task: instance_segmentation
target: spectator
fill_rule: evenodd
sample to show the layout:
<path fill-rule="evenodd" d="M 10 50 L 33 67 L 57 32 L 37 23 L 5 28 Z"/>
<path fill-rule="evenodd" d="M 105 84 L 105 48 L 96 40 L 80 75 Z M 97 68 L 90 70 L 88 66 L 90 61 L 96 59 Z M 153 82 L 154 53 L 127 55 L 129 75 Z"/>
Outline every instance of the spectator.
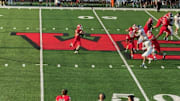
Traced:
<path fill-rule="evenodd" d="M 49 6 L 51 6 L 51 0 L 46 0 L 46 6 L 48 6 L 48 2 L 49 2 Z"/>
<path fill-rule="evenodd" d="M 39 6 L 41 6 L 43 2 L 43 0 L 39 0 Z"/>
<path fill-rule="evenodd" d="M 55 2 L 55 6 L 59 6 L 60 8 L 61 4 L 61 2 L 62 1 L 58 0 L 53 1 Z"/>
<path fill-rule="evenodd" d="M 5 6 L 5 0 L 1 0 L 1 5 L 4 6 Z"/>
<path fill-rule="evenodd" d="M 104 93 L 100 93 L 98 97 L 98 101 L 104 101 L 105 99 L 105 94 Z"/>
<path fill-rule="evenodd" d="M 58 95 L 56 98 L 56 101 L 71 101 L 71 100 L 70 96 L 67 95 L 68 91 L 67 89 L 63 89 L 62 91 L 62 95 Z"/>
<path fill-rule="evenodd" d="M 156 2 L 157 12 L 160 12 L 160 9 L 162 4 L 161 0 L 157 0 Z"/>
<path fill-rule="evenodd" d="M 133 95 L 129 95 L 128 97 L 128 101 L 134 101 L 134 96 Z"/>

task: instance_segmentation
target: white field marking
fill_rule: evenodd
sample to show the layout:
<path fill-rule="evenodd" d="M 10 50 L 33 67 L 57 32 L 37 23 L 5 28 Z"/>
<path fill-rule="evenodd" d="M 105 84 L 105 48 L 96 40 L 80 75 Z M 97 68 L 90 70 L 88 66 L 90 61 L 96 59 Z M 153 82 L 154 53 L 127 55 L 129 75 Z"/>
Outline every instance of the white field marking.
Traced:
<path fill-rule="evenodd" d="M 109 68 L 112 68 L 114 66 L 110 65 L 109 64 Z"/>
<path fill-rule="evenodd" d="M 52 28 L 52 30 L 56 30 L 56 28 Z"/>
<path fill-rule="evenodd" d="M 0 27 L 0 29 L 3 29 L 3 27 Z"/>
<path fill-rule="evenodd" d="M 38 8 L 45 9 L 54 9 L 65 10 L 63 9 L 72 10 L 82 10 L 80 9 L 86 10 L 90 10 L 93 8 L 91 7 L 43 7 L 29 6 L 1 6 L 0 8 L 8 8 L 6 9 L 14 8 L 19 9 L 17 8 L 26 9 L 40 9 Z M 144 11 L 145 9 L 143 8 L 107 8 L 99 7 L 95 7 L 92 9 L 99 10 L 114 10 L 115 9 L 121 11 L 131 10 L 131 11 L 135 10 L 140 11 Z M 161 9 L 161 11 L 177 11 L 178 13 L 179 9 Z M 153 11 L 158 11 L 154 8 L 145 8 L 147 9 L 146 10 Z"/>
<path fill-rule="evenodd" d="M 74 67 L 77 68 L 78 68 L 78 64 L 75 64 Z"/>
<path fill-rule="evenodd" d="M 42 20 L 41 7 L 39 9 L 39 24 L 40 38 L 40 92 L 41 98 L 40 96 L 40 101 L 44 101 L 44 83 L 43 70 L 43 46 L 42 33 Z"/>
<path fill-rule="evenodd" d="M 69 30 L 66 26 L 65 30 Z"/>
<path fill-rule="evenodd" d="M 57 67 L 60 68 L 62 66 L 59 64 L 57 64 Z"/>
<path fill-rule="evenodd" d="M 16 28 L 17 27 L 13 27 L 14 31 Z"/>
<path fill-rule="evenodd" d="M 165 69 L 165 67 L 163 66 L 161 66 L 161 69 Z"/>
<path fill-rule="evenodd" d="M 22 67 L 26 67 L 26 64 L 22 64 Z"/>
<path fill-rule="evenodd" d="M 180 38 L 177 34 L 173 34 L 176 38 L 180 40 Z"/>
<path fill-rule="evenodd" d="M 91 65 L 92 68 L 95 68 L 95 65 Z"/>
<path fill-rule="evenodd" d="M 0 15 L 0 16 L 4 16 L 2 15 Z"/>
<path fill-rule="evenodd" d="M 42 64 L 44 66 L 48 66 L 48 64 Z M 41 64 L 36 64 L 34 64 L 38 66 Z"/>
<path fill-rule="evenodd" d="M 130 67 L 134 67 L 134 65 L 130 65 Z"/>
<path fill-rule="evenodd" d="M 180 69 L 180 66 L 177 66 L 178 69 Z"/>
<path fill-rule="evenodd" d="M 8 67 L 8 64 L 4 64 L 5 67 Z"/>
<path fill-rule="evenodd" d="M 126 65 L 121 65 L 121 67 L 126 67 Z M 130 67 L 134 67 L 134 65 L 129 65 Z"/>
<path fill-rule="evenodd" d="M 144 97 L 146 101 L 149 101 L 149 99 L 146 94 L 139 82 L 136 77 L 131 68 L 128 64 L 124 57 L 120 51 L 120 50 L 116 43 L 113 39 L 109 32 L 108 32 L 106 28 L 97 14 L 93 8 L 93 12 L 101 25 L 104 29 L 109 38 L 112 42 L 118 53 L 121 58 L 126 66 L 131 75 L 139 89 Z"/>
<path fill-rule="evenodd" d="M 29 30 L 31 28 L 27 27 L 26 26 L 26 30 Z"/>
<path fill-rule="evenodd" d="M 108 21 L 108 19 L 115 20 L 118 18 L 115 16 L 102 16 L 103 19 L 107 19 Z"/>
<path fill-rule="evenodd" d="M 114 9 L 113 7 L 113 11 L 116 11 L 115 7 Z"/>
<path fill-rule="evenodd" d="M 42 28 L 42 30 L 46 30 L 46 28 Z"/>
<path fill-rule="evenodd" d="M 144 10 L 147 14 L 157 21 L 159 20 L 151 14 L 146 10 Z M 178 35 L 174 34 L 173 34 L 179 41 L 180 39 L 180 37 Z"/>

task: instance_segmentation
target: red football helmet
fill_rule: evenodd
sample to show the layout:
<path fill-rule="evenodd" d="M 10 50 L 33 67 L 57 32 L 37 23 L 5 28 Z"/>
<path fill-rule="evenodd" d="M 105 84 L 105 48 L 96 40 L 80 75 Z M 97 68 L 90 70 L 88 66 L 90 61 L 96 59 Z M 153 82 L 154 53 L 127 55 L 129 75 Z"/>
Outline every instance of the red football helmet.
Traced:
<path fill-rule="evenodd" d="M 78 30 L 82 30 L 82 25 L 80 24 L 78 24 L 77 27 Z"/>

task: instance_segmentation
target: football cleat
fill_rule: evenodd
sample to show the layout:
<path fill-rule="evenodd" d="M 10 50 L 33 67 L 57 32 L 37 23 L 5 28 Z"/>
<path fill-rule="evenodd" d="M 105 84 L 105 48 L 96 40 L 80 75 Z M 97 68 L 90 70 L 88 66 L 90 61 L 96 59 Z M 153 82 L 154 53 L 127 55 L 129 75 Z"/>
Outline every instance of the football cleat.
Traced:
<path fill-rule="evenodd" d="M 163 60 L 165 60 L 166 54 L 167 53 L 163 53 Z"/>
<path fill-rule="evenodd" d="M 148 62 L 149 65 L 153 59 L 152 58 L 148 58 L 149 61 Z"/>
<path fill-rule="evenodd" d="M 127 54 L 127 49 L 125 51 Z"/>
<path fill-rule="evenodd" d="M 168 41 L 168 38 L 166 37 L 164 37 L 164 40 Z"/>
<path fill-rule="evenodd" d="M 78 51 L 74 51 L 75 54 L 78 54 Z"/>
<path fill-rule="evenodd" d="M 143 64 L 141 65 L 140 66 L 140 67 L 144 67 L 146 65 Z"/>

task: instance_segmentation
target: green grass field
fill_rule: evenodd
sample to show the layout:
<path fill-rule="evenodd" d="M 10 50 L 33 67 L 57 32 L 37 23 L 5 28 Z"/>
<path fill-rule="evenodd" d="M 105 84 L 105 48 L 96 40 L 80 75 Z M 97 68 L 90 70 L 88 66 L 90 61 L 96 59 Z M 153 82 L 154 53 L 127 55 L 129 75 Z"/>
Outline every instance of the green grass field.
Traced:
<path fill-rule="evenodd" d="M 106 95 L 106 101 L 127 101 L 127 98 L 123 98 L 120 94 L 134 94 L 138 98 L 134 101 L 146 101 L 144 97 L 118 53 L 115 51 L 90 51 L 82 49 L 79 54 L 74 54 L 72 50 L 64 50 L 44 49 L 43 54 L 44 94 L 44 101 L 54 101 L 57 95 L 61 94 L 61 89 L 65 88 L 69 91 L 68 93 L 71 97 L 72 101 L 97 101 L 98 94 L 103 91 Z M 28 33 L 39 33 L 39 9 L 13 9 L 1 8 L 0 11 L 0 81 L 0 101 L 41 101 L 40 94 L 40 72 L 40 50 L 34 47 L 32 43 L 33 42 L 27 41 Z M 124 55 L 127 62 L 131 67 L 132 70 L 144 91 L 150 101 L 180 101 L 180 78 L 180 69 L 177 68 L 180 66 L 180 60 L 160 60 L 154 61 L 150 64 L 147 64 L 148 68 L 144 68 L 140 67 L 142 60 L 135 60 L 129 59 Z M 42 9 L 42 32 L 45 33 L 68 33 L 68 36 L 62 36 L 63 40 L 67 40 L 74 37 L 74 32 L 77 24 L 82 24 L 84 31 L 89 34 L 105 35 L 106 33 L 91 9 L 87 10 L 49 9 Z M 133 24 L 141 25 L 143 26 L 150 16 L 145 11 L 123 10 L 95 10 L 98 15 L 110 34 L 128 34 L 124 31 Z M 148 11 L 157 19 L 168 12 L 162 12 L 158 13 L 153 11 Z M 162 44 L 161 47 L 175 47 L 180 48 L 180 44 Z M 167 55 L 180 55 L 180 51 L 166 51 Z M 27 33 L 25 37 L 21 35 L 12 35 L 11 32 L 20 32 Z M 103 16 L 112 16 L 117 18 L 115 19 L 104 19 Z M 93 40 L 94 38 L 86 35 L 86 40 Z M 114 93 L 119 94 L 116 99 L 112 99 Z M 37 44 L 41 40 L 32 35 L 31 38 L 36 38 Z M 79 16 L 86 16 L 86 19 L 80 19 Z M 174 37 L 174 42 L 178 42 L 178 38 Z M 155 30 L 153 30 L 154 35 L 159 33 Z M 163 41 L 163 35 L 158 39 Z M 43 43 L 43 47 L 50 43 L 48 41 L 47 44 Z M 93 19 L 87 19 L 89 15 Z M 57 47 L 53 44 L 50 44 L 50 46 Z M 51 39 L 45 38 L 43 40 L 50 40 Z M 173 12 L 174 16 L 177 12 Z M 155 20 L 153 24 L 157 24 Z M 123 55 L 125 51 L 121 51 Z M 160 68 L 164 66 L 164 69 Z M 44 33 L 43 37 L 45 37 Z"/>

